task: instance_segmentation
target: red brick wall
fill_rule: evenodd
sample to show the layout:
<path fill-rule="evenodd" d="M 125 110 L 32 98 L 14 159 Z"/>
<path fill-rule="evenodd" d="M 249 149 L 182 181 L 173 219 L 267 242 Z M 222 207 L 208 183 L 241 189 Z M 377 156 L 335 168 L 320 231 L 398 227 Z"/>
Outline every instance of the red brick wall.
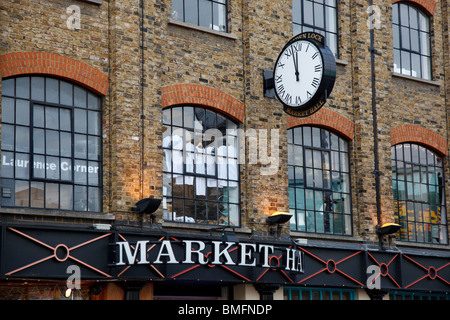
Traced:
<path fill-rule="evenodd" d="M 436 133 L 425 128 L 419 126 L 411 125 L 404 125 L 391 129 L 391 146 L 401 143 L 408 142 L 413 142 L 421 144 L 433 150 L 438 152 L 442 155 L 447 155 L 447 141 L 443 137 Z"/>
<path fill-rule="evenodd" d="M 27 74 L 35 74 L 50 75 L 70 80 L 76 82 L 81 85 L 98 94 L 103 95 L 107 94 L 108 84 L 108 76 L 96 69 L 86 64 L 73 59 L 52 53 L 38 52 L 17 52 L 0 55 L 0 69 L 1 77 L 6 78 L 6 77 Z"/>
<path fill-rule="evenodd" d="M 202 105 L 210 107 L 216 111 L 222 113 L 238 122 L 243 122 L 244 118 L 245 108 L 244 104 L 227 94 L 214 88 L 195 84 L 176 84 L 163 87 L 162 89 L 161 100 L 163 108 L 175 105 L 184 104 Z"/>
<path fill-rule="evenodd" d="M 353 140 L 354 134 L 355 124 L 344 116 L 340 115 L 335 112 L 325 108 L 322 108 L 317 112 L 310 116 L 305 118 L 299 118 L 288 116 L 287 123 L 288 129 L 301 125 L 314 125 L 323 127 L 335 132 L 344 137 L 350 140 Z"/>
<path fill-rule="evenodd" d="M 430 15 L 433 15 L 436 7 L 436 1 L 434 0 L 392 0 L 392 3 L 401 2 L 409 2 L 414 3 L 420 7 L 427 13 Z"/>

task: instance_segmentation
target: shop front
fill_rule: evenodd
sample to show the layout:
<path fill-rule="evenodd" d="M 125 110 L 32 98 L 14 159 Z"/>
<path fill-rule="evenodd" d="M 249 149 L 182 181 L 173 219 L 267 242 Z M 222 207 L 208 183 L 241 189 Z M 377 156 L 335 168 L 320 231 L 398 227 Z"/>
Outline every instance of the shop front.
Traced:
<path fill-rule="evenodd" d="M 436 250 L 420 250 L 396 247 L 382 250 L 375 244 L 365 244 L 318 241 L 294 241 L 289 238 L 238 236 L 233 232 L 218 232 L 194 233 L 165 231 L 158 229 L 139 232 L 127 230 L 104 230 L 7 225 L 1 227 L 1 243 L 0 286 L 4 295 L 7 291 L 11 298 L 50 299 L 74 298 L 79 299 L 265 299 L 281 298 L 294 299 L 307 294 L 311 298 L 319 292 L 319 297 L 328 297 L 336 299 L 355 299 L 354 290 L 365 291 L 371 299 L 381 298 L 389 293 L 401 294 L 432 293 L 447 298 L 450 292 L 450 258 L 447 252 Z M 33 284 L 39 282 L 39 292 L 32 293 Z M 22 292 L 28 287 L 28 297 Z M 68 295 L 65 289 L 74 289 Z M 22 294 L 14 296 L 14 290 Z"/>

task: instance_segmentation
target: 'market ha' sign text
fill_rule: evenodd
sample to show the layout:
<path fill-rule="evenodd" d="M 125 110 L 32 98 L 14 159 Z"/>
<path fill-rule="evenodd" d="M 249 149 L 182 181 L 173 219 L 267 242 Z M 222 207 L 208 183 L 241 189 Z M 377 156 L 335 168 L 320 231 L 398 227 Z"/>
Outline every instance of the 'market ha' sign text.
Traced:
<path fill-rule="evenodd" d="M 167 240 L 159 241 L 155 243 L 148 240 L 143 240 L 131 245 L 128 241 L 116 242 L 118 249 L 118 261 L 114 264 L 117 266 L 125 265 L 162 264 L 187 264 L 218 265 L 239 266 L 243 267 L 282 268 L 287 271 L 303 273 L 303 252 L 293 247 L 282 247 L 266 244 L 232 242 L 214 241 L 190 240 L 175 241 Z M 152 256 L 148 253 L 152 251 Z"/>

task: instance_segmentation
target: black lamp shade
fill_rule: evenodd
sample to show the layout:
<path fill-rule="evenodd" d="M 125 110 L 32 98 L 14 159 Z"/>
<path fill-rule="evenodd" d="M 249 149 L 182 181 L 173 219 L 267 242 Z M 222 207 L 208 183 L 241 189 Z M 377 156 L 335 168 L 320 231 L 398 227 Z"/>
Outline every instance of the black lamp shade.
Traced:
<path fill-rule="evenodd" d="M 139 200 L 136 204 L 137 211 L 141 214 L 150 214 L 156 211 L 158 208 L 162 200 L 161 199 L 149 198 L 144 198 L 146 199 Z"/>
<path fill-rule="evenodd" d="M 284 212 L 275 212 L 275 213 L 268 217 L 266 221 L 267 223 L 272 224 L 280 224 L 288 222 L 291 219 L 292 215 L 288 213 Z"/>

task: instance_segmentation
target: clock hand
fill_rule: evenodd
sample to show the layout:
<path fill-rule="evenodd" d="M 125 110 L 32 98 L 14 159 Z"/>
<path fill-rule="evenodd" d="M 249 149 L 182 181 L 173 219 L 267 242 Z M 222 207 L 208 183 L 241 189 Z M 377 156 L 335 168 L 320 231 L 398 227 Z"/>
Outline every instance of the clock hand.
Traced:
<path fill-rule="evenodd" d="M 299 79 L 298 63 L 298 52 L 296 52 L 296 59 L 294 60 L 295 62 L 295 70 L 296 80 L 298 83 Z"/>

